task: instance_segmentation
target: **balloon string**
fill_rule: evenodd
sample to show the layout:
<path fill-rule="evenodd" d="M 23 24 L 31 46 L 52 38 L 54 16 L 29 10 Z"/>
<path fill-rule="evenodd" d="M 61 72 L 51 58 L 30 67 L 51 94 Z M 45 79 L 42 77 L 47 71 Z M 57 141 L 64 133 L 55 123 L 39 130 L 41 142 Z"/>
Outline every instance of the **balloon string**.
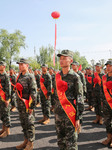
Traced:
<path fill-rule="evenodd" d="M 54 67 L 55 65 L 55 57 L 56 45 L 57 33 L 57 25 L 55 21 L 55 39 L 54 50 L 53 63 Z"/>

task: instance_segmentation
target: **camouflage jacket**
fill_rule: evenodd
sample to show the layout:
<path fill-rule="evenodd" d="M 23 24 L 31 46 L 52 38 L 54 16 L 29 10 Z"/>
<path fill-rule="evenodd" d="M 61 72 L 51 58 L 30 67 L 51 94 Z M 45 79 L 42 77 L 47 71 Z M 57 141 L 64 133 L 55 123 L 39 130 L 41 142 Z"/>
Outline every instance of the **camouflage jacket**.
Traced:
<path fill-rule="evenodd" d="M 35 106 L 35 104 L 37 96 L 37 89 L 36 82 L 34 76 L 35 75 L 33 75 L 28 72 L 27 71 L 25 75 L 22 75 L 22 72 L 19 76 L 18 78 L 17 76 L 17 83 L 19 83 L 23 86 L 22 97 L 23 98 L 27 100 L 29 100 L 30 95 L 31 97 L 33 102 L 31 104 L 30 109 L 33 109 Z M 18 96 L 17 94 L 17 98 L 20 98 Z"/>
<path fill-rule="evenodd" d="M 37 88 L 40 88 L 40 77 L 37 73 L 37 75 L 35 75 L 36 85 L 37 83 Z"/>
<path fill-rule="evenodd" d="M 111 109 L 106 99 L 103 88 L 103 82 L 101 85 L 101 89 L 100 96 L 103 103 L 103 107 L 105 111 L 109 111 L 110 110 L 111 112 Z M 112 76 L 108 76 L 108 74 L 106 75 L 107 81 L 112 81 Z M 112 93 L 110 93 L 111 92 L 107 89 L 110 95 L 112 98 Z"/>
<path fill-rule="evenodd" d="M 44 85 L 46 88 L 48 92 L 47 95 L 48 96 L 52 95 L 51 94 L 52 82 L 51 77 L 49 73 L 45 73 L 47 74 L 42 74 L 41 77 L 44 78 Z M 43 95 L 42 89 L 40 87 L 40 94 Z"/>
<path fill-rule="evenodd" d="M 10 76 L 12 75 L 8 76 L 10 77 L 10 82 L 15 85 L 16 85 L 16 76 L 14 75 Z M 15 86 L 11 85 L 11 94 L 14 93 L 14 87 Z"/>
<path fill-rule="evenodd" d="M 84 74 L 80 71 L 77 72 L 77 73 L 80 77 L 81 81 L 83 85 L 83 92 L 86 93 L 87 91 L 86 86 L 86 82 Z"/>
<path fill-rule="evenodd" d="M 81 83 L 79 75 L 76 73 L 71 69 L 65 76 L 62 72 L 61 70 L 60 74 L 61 76 L 63 81 L 67 82 L 68 86 L 68 88 L 66 92 L 65 93 L 67 98 L 74 107 L 76 110 L 76 120 L 78 120 L 82 114 L 84 105 L 83 104 L 83 96 L 82 83 Z M 61 105 L 57 94 L 56 87 L 56 82 L 53 83 L 55 98 L 55 113 L 63 116 L 64 114 L 65 116 L 65 113 Z M 74 104 L 74 100 L 76 100 L 76 104 Z M 79 106 L 80 104 L 80 108 Z"/>
<path fill-rule="evenodd" d="M 91 85 L 88 81 L 88 80 L 87 76 L 92 78 L 92 75 L 86 75 L 86 82 L 87 92 L 92 92 L 93 89 L 92 84 L 91 82 Z"/>
<path fill-rule="evenodd" d="M 10 99 L 11 95 L 11 86 L 10 82 L 9 77 L 5 71 L 3 74 L 0 74 L 0 81 L 2 88 L 3 92 L 4 91 L 6 95 L 6 101 L 8 101 Z M 0 98 L 1 100 L 1 96 Z"/>
<path fill-rule="evenodd" d="M 93 93 L 98 92 L 96 93 L 100 93 L 101 89 L 101 87 L 98 83 L 94 84 L 94 79 L 95 77 L 93 73 L 92 79 L 92 83 Z M 98 74 L 102 81 L 102 76 L 105 74 L 101 73 L 99 74 Z M 95 86 L 94 87 L 94 85 L 95 85 Z"/>

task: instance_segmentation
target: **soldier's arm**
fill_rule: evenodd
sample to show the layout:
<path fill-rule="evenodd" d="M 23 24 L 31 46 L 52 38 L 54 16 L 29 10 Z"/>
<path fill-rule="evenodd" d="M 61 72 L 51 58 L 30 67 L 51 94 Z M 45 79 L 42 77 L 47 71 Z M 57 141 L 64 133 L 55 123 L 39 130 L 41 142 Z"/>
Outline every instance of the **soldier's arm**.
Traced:
<path fill-rule="evenodd" d="M 47 96 L 50 96 L 51 94 L 51 90 L 52 82 L 50 76 L 47 76 L 47 89 L 48 93 Z"/>
<path fill-rule="evenodd" d="M 40 76 L 38 74 L 37 83 L 37 87 L 40 88 Z"/>
<path fill-rule="evenodd" d="M 37 95 L 37 87 L 36 82 L 33 76 L 31 76 L 30 79 L 29 87 L 30 89 L 30 94 L 32 99 L 32 103 L 31 104 L 30 109 L 34 109 L 36 101 Z"/>
<path fill-rule="evenodd" d="M 6 75 L 5 82 L 5 88 L 6 100 L 7 101 L 10 99 L 11 95 L 11 87 L 10 80 L 8 76 L 9 75 Z"/>
<path fill-rule="evenodd" d="M 84 74 L 82 74 L 83 87 L 83 91 L 85 96 L 87 92 L 86 84 L 86 80 L 84 76 Z"/>
<path fill-rule="evenodd" d="M 79 77 L 77 75 L 77 78 L 75 80 L 75 91 L 73 91 L 77 94 L 75 94 L 76 100 L 76 120 L 79 120 L 81 117 L 84 110 L 84 106 L 83 97 L 83 91 L 82 84 Z"/>

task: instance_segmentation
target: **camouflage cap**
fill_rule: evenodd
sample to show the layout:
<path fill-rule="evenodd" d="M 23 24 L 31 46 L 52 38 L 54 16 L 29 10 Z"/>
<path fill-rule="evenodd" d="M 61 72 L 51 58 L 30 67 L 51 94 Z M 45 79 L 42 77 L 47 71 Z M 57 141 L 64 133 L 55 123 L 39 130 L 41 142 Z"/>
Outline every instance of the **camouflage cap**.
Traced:
<path fill-rule="evenodd" d="M 62 50 L 60 54 L 57 54 L 58 57 L 63 56 L 69 56 L 73 58 L 73 52 L 69 50 Z"/>
<path fill-rule="evenodd" d="M 101 63 L 96 63 L 95 67 L 96 66 L 101 66 Z"/>
<path fill-rule="evenodd" d="M 18 64 L 22 63 L 29 64 L 28 60 L 24 58 L 21 58 L 19 62 L 16 63 Z"/>
<path fill-rule="evenodd" d="M 112 60 L 108 60 L 105 65 L 109 65 L 107 64 L 112 65 Z"/>
<path fill-rule="evenodd" d="M 86 70 L 92 70 L 91 67 L 87 67 Z"/>
<path fill-rule="evenodd" d="M 74 60 L 72 64 L 71 62 L 71 65 L 79 65 L 79 63 L 75 61 Z"/>
<path fill-rule="evenodd" d="M 43 64 L 42 63 L 41 68 L 44 67 L 48 68 L 48 65 L 47 64 Z"/>
<path fill-rule="evenodd" d="M 0 61 L 0 66 L 6 66 L 6 63 L 4 61 Z"/>
<path fill-rule="evenodd" d="M 54 70 L 54 68 L 52 67 L 50 67 L 48 68 Z"/>

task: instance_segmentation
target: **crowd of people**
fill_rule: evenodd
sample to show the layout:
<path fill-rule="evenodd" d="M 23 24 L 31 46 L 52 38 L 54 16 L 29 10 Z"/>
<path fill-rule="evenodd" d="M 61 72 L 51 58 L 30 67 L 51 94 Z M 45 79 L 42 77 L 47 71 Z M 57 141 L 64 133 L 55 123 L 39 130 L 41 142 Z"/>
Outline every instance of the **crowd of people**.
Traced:
<path fill-rule="evenodd" d="M 2 61 L 0 63 L 0 115 L 2 123 L 2 130 L 0 130 L 0 138 L 5 138 L 10 134 L 11 120 L 10 115 L 10 111 L 14 112 L 17 108 L 19 115 L 19 117 L 23 131 L 24 136 L 24 140 L 22 144 L 16 146 L 16 149 L 33 150 L 33 143 L 35 139 L 35 114 L 35 108 L 41 105 L 43 117 L 38 123 L 48 125 L 50 121 L 50 112 L 54 113 L 55 119 L 55 124 L 57 136 L 57 142 L 60 150 L 78 150 L 77 142 L 78 134 L 80 134 L 83 121 L 83 111 L 94 111 L 96 115 L 96 119 L 92 121 L 95 125 L 97 123 L 101 125 L 104 123 L 106 127 L 107 137 L 102 143 L 104 145 L 110 144 L 110 147 L 112 147 L 112 60 L 108 60 L 105 65 L 107 68 L 103 69 L 100 63 L 96 63 L 94 72 L 89 66 L 84 70 L 79 70 L 79 63 L 73 60 L 73 52 L 69 50 L 63 50 L 58 54 L 61 70 L 55 70 L 51 67 L 48 68 L 48 64 L 42 64 L 40 71 L 37 67 L 33 72 L 27 59 L 21 58 L 17 63 L 19 66 L 19 73 L 17 74 L 12 67 L 7 74 L 6 71 L 6 63 Z M 84 109 L 84 100 L 89 104 L 88 108 Z"/>

